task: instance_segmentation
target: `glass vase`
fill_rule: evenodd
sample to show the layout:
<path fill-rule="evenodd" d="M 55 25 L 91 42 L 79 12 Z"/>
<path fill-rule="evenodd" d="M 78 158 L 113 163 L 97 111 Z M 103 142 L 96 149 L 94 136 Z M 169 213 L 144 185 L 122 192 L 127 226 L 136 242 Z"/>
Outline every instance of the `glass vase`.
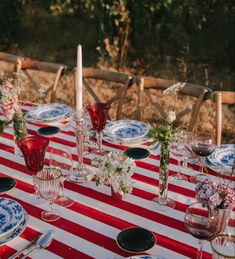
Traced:
<path fill-rule="evenodd" d="M 175 203 L 172 199 L 168 198 L 168 186 L 169 166 L 169 153 L 170 155 L 169 144 L 167 143 L 161 143 L 160 150 L 160 163 L 159 182 L 159 193 L 158 197 L 153 200 L 156 202 L 158 210 L 167 210 L 175 207 Z"/>
<path fill-rule="evenodd" d="M 14 151 L 15 155 L 21 155 L 22 157 L 22 153 L 21 151 L 18 147 L 16 143 L 19 140 L 26 137 L 27 135 L 27 131 L 26 122 L 23 116 L 23 114 L 21 110 L 17 110 L 14 115 L 13 117 L 13 121 L 14 137 Z"/>
<path fill-rule="evenodd" d="M 228 233 L 228 225 L 230 217 L 230 208 L 224 208 L 222 209 L 218 208 L 219 214 L 219 224 L 217 224 L 221 227 L 219 227 L 219 231 L 218 234 L 227 233 Z"/>

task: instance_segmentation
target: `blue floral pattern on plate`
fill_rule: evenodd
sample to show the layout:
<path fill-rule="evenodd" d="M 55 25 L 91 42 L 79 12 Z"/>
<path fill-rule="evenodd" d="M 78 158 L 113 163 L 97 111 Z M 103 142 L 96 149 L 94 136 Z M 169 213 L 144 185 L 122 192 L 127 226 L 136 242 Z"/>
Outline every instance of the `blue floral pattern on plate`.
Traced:
<path fill-rule="evenodd" d="M 225 145 L 217 146 L 213 153 L 209 156 L 208 155 L 208 159 L 213 166 L 216 167 L 224 169 L 231 170 L 235 162 L 235 145 L 233 144 L 229 144 Z"/>
<path fill-rule="evenodd" d="M 20 204 L 13 200 L 2 197 L 0 199 L 0 237 L 4 236 L 9 233 L 13 231 L 14 229 L 18 227 L 18 226 L 22 221 L 24 217 L 24 210 L 22 206 Z"/>
<path fill-rule="evenodd" d="M 17 227 L 11 232 L 7 234 L 2 237 L 0 237 L 0 246 L 8 242 L 9 242 L 21 234 L 25 229 L 28 223 L 28 218 L 29 218 L 27 213 L 23 210 L 24 214 L 23 219 Z"/>
<path fill-rule="evenodd" d="M 31 109 L 27 114 L 26 112 L 25 118 L 27 121 L 35 123 L 48 122 L 53 122 L 65 119 L 71 116 L 73 112 L 72 108 L 64 104 L 54 103 L 52 104 L 48 104 L 40 105 Z"/>
<path fill-rule="evenodd" d="M 145 123 L 140 121 L 130 120 L 119 120 L 112 122 L 108 122 L 104 130 L 104 134 L 109 137 L 109 138 L 118 140 L 131 141 L 141 139 L 145 137 L 149 131 L 149 125 Z"/>

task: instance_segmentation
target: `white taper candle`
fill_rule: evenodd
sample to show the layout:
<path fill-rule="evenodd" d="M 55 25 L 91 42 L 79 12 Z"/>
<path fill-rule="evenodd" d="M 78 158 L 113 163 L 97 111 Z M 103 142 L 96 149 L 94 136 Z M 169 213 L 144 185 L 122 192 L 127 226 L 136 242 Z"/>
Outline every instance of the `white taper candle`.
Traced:
<path fill-rule="evenodd" d="M 78 45 L 77 52 L 77 61 L 76 78 L 75 82 L 76 88 L 76 110 L 78 114 L 78 116 L 82 116 L 82 112 L 83 98 L 83 91 L 82 74 L 82 49 L 81 45 Z"/>

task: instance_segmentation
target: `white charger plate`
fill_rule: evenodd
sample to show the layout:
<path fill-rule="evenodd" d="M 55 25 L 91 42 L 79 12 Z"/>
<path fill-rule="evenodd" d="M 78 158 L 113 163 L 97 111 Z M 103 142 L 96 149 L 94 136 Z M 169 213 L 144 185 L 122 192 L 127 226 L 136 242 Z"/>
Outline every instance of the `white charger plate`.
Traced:
<path fill-rule="evenodd" d="M 24 210 L 22 206 L 17 202 L 13 200 L 7 198 L 1 197 L 0 200 L 0 237 L 4 236 L 11 232 L 18 227 L 24 218 Z"/>
<path fill-rule="evenodd" d="M 233 144 L 227 144 L 225 145 L 217 146 L 212 154 L 208 156 L 208 159 L 213 166 L 213 167 L 220 168 L 226 170 L 232 170 L 232 168 L 235 162 L 235 145 Z"/>
<path fill-rule="evenodd" d="M 113 139 L 115 141 L 125 143 L 133 143 L 137 142 L 140 143 L 148 133 L 150 128 L 149 125 L 143 122 L 134 120 L 117 120 L 119 121 L 108 122 L 103 132 L 109 139 Z"/>
<path fill-rule="evenodd" d="M 26 113 L 25 118 L 28 121 L 34 123 L 44 123 L 55 122 L 61 120 L 67 119 L 68 118 L 72 115 L 73 111 L 72 108 L 64 104 L 54 103 L 52 104 L 43 104 L 33 108 L 29 111 Z"/>

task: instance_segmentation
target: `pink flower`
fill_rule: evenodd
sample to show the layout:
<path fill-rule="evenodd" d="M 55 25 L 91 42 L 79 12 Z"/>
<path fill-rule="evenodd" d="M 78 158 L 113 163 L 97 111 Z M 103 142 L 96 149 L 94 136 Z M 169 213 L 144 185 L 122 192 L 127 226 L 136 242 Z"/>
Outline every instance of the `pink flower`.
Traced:
<path fill-rule="evenodd" d="M 18 102 L 18 96 L 16 92 L 15 93 L 14 88 L 12 84 L 6 81 L 0 86 L 0 109 L 2 114 L 7 120 L 11 120 L 15 112 L 19 107 Z"/>
<path fill-rule="evenodd" d="M 208 179 L 204 180 L 204 181 L 197 184 L 195 189 L 196 195 L 197 200 L 209 205 L 214 205 L 215 207 L 224 208 L 228 208 L 228 207 L 232 208 L 235 206 L 235 202 L 234 191 L 228 186 L 230 185 L 219 183 L 221 184 L 216 184 L 216 183 Z"/>

